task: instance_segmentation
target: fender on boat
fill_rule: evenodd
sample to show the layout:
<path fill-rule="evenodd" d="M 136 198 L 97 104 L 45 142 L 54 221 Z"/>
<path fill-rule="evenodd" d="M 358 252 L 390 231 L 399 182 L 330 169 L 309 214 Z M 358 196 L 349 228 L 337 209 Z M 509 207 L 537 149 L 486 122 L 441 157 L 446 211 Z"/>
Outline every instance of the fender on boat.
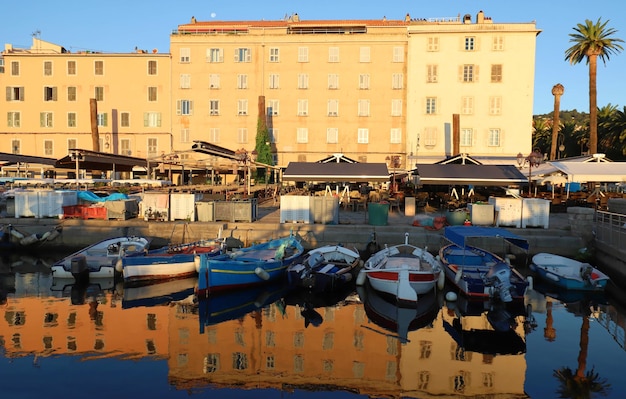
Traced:
<path fill-rule="evenodd" d="M 552 273 L 548 272 L 546 272 L 545 276 L 550 279 L 556 282 L 560 281 L 559 280 L 559 277 L 556 275 Z"/>
<path fill-rule="evenodd" d="M 269 273 L 260 267 L 256 267 L 254 271 L 255 274 L 260 278 L 267 281 L 270 277 Z"/>
<path fill-rule="evenodd" d="M 457 283 L 461 280 L 463 272 L 461 268 L 459 268 L 456 273 L 455 276 L 454 281 Z"/>
<path fill-rule="evenodd" d="M 364 284 L 367 278 L 366 273 L 364 270 L 360 270 L 357 277 L 356 281 L 356 285 L 359 286 L 365 285 Z"/>
<path fill-rule="evenodd" d="M 121 258 L 118 258 L 115 265 L 115 270 L 119 273 L 123 273 L 123 262 Z"/>
<path fill-rule="evenodd" d="M 445 284 L 445 272 L 442 270 L 440 270 L 438 279 L 437 283 L 437 287 L 440 291 L 441 290 L 444 288 Z"/>
<path fill-rule="evenodd" d="M 197 273 L 199 273 L 200 272 L 201 260 L 199 255 L 195 254 L 194 257 L 194 264 L 196 272 Z"/>

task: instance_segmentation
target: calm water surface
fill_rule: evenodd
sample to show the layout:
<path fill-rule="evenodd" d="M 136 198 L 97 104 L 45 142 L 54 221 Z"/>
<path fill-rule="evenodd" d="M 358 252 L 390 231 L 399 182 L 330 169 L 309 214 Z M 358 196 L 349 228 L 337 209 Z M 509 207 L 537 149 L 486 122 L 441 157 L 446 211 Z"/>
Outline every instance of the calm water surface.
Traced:
<path fill-rule="evenodd" d="M 279 284 L 210 298 L 199 303 L 193 300 L 194 278 L 141 287 L 130 287 L 108 280 L 79 288 L 70 281 L 53 280 L 47 269 L 54 257 L 3 257 L 0 269 L 0 393 L 7 398 L 88 398 L 134 397 L 164 398 L 203 397 L 236 398 L 432 398 L 463 397 L 520 398 L 594 397 L 623 398 L 626 391 L 624 336 L 625 312 L 620 298 L 602 295 L 588 296 L 560 294 L 537 284 L 523 305 L 499 309 L 483 309 L 483 305 L 459 300 L 447 304 L 442 293 L 422 297 L 416 309 L 398 309 L 367 287 L 331 298 L 288 292 Z"/>

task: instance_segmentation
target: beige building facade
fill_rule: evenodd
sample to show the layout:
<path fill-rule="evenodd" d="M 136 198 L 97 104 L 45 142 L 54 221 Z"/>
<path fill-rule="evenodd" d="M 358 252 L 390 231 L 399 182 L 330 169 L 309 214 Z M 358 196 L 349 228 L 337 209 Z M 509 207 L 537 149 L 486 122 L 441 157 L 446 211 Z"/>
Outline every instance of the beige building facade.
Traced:
<path fill-rule="evenodd" d="M 314 162 L 338 153 L 360 162 L 387 162 L 392 168 L 410 169 L 414 163 L 430 163 L 463 153 L 480 158 L 512 161 L 518 152 L 531 150 L 536 23 L 495 23 L 481 12 L 474 16 L 419 20 L 408 15 L 403 20 L 329 20 L 307 21 L 294 14 L 277 21 L 191 21 L 170 34 L 170 54 L 139 50 L 130 54 L 74 53 L 34 37 L 31 49 L 15 49 L 9 44 L 3 50 L 0 81 L 7 93 L 0 103 L 6 123 L 0 126 L 0 152 L 60 158 L 72 148 L 92 149 L 92 118 L 97 121 L 100 151 L 155 160 L 174 152 L 184 160 L 206 166 L 228 162 L 190 151 L 195 140 L 205 141 L 233 150 L 254 150 L 260 113 L 267 118 L 274 163 L 282 168 L 294 161 Z M 89 103 L 93 97 L 98 101 L 95 117 Z"/>
<path fill-rule="evenodd" d="M 125 54 L 111 54 L 87 52 L 70 53 L 62 47 L 34 38 L 30 49 L 17 49 L 7 44 L 2 54 L 5 72 L 0 75 L 0 81 L 5 89 L 5 95 L 0 104 L 5 123 L 0 130 L 0 152 L 37 156 L 58 159 L 68 155 L 70 149 L 78 148 L 143 158 L 156 157 L 171 150 L 171 126 L 170 55 L 144 51 Z M 97 133 L 98 148 L 94 148 L 93 133 Z M 92 129 L 92 120 L 97 125 L 97 129 Z M 96 100 L 96 107 L 92 107 L 92 99 Z"/>

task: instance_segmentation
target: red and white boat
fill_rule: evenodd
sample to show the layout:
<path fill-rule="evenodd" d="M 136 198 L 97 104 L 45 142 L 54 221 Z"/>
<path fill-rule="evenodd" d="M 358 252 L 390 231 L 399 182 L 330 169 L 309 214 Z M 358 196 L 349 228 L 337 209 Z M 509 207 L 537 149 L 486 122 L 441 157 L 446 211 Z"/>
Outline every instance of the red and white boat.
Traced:
<path fill-rule="evenodd" d="M 390 295 L 395 296 L 399 304 L 406 303 L 410 304 L 418 301 L 418 296 L 425 294 L 437 287 L 442 290 L 445 280 L 445 275 L 442 270 L 440 263 L 426 248 L 421 248 L 408 243 L 409 234 L 405 233 L 405 243 L 393 246 L 386 247 L 372 255 L 366 262 L 357 280 L 357 285 L 364 285 L 366 278 L 374 290 Z"/>

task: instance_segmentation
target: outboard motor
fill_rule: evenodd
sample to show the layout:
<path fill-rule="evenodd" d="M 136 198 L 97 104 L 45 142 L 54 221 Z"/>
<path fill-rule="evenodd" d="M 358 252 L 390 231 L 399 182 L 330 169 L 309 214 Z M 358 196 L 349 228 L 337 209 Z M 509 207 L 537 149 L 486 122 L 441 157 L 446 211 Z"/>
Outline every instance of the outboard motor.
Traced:
<path fill-rule="evenodd" d="M 504 263 L 498 263 L 490 268 L 489 272 L 486 275 L 487 284 L 493 286 L 499 295 L 502 302 L 512 302 L 511 287 L 510 277 L 511 275 L 510 267 Z"/>

